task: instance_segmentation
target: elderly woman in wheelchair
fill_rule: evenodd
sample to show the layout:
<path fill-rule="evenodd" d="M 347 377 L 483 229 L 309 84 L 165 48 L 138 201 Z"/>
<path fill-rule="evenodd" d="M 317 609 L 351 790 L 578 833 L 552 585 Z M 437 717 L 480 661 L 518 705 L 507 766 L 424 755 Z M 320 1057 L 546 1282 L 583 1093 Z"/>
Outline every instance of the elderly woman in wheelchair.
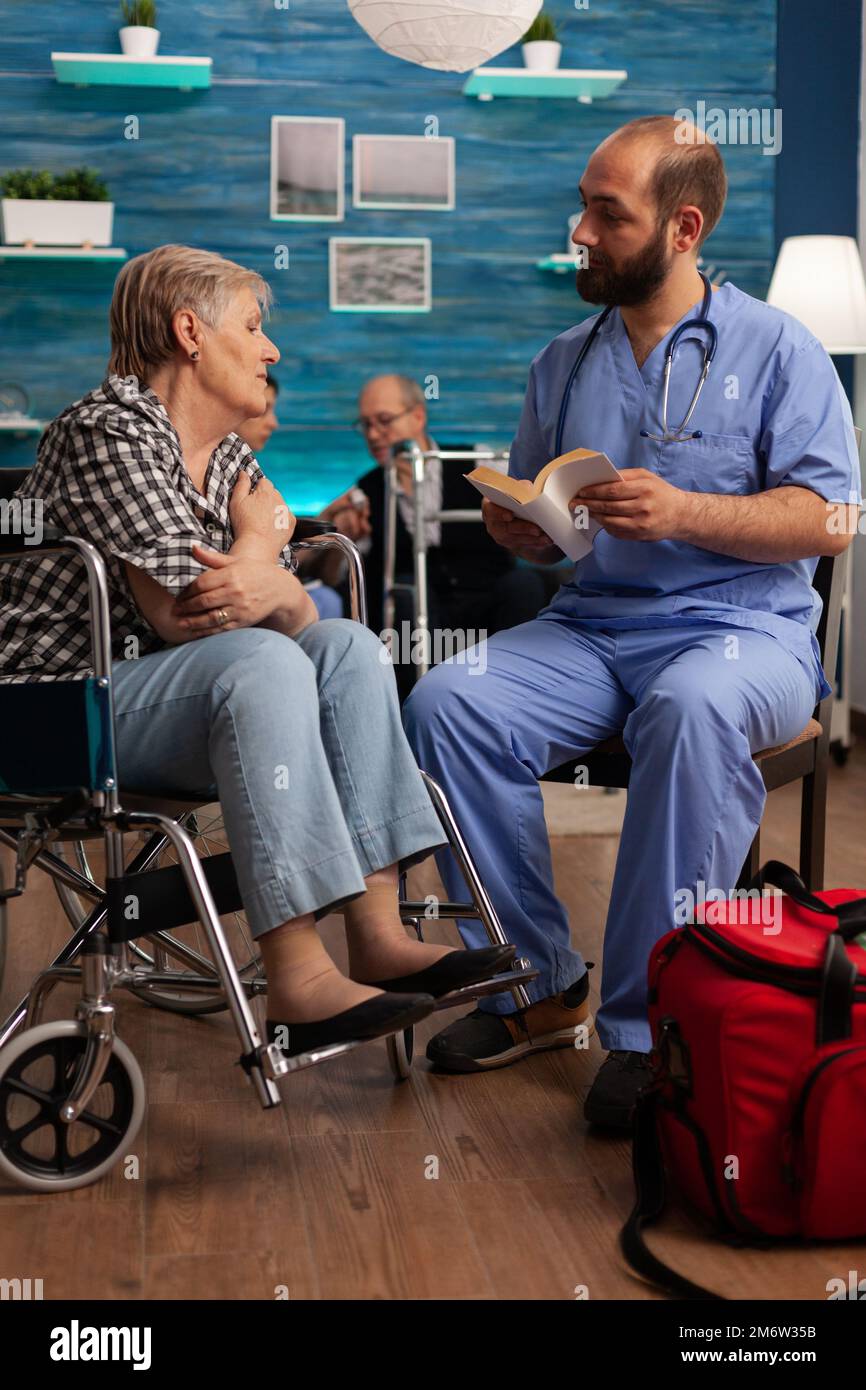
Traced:
<path fill-rule="evenodd" d="M 123 862 L 123 831 L 155 826 L 177 851 L 176 879 L 188 910 L 166 909 L 166 922 L 202 920 L 244 1049 L 241 1060 L 265 1104 L 277 1103 L 273 1082 L 301 1059 L 409 1028 L 457 990 L 504 988 L 515 950 L 481 910 L 493 946 L 461 951 L 407 936 L 398 895 L 398 872 L 451 839 L 446 810 L 417 769 L 402 730 L 392 667 L 379 640 L 361 621 L 321 620 L 294 572 L 294 518 L 233 429 L 265 408 L 266 369 L 280 356 L 261 328 L 269 288 L 256 274 L 206 251 L 168 245 L 129 261 L 118 276 L 111 308 L 112 353 L 107 380 L 60 415 L 42 436 L 37 463 L 18 492 L 41 503 L 52 534 L 39 547 L 18 545 L 15 564 L 0 564 L 0 693 L 48 712 L 51 695 L 91 686 L 102 726 L 103 779 L 92 779 L 86 806 L 75 802 L 75 780 L 51 788 L 49 772 L 15 789 L 7 762 L 1 769 L 4 787 L 23 797 L 51 789 L 65 799 L 36 806 L 18 837 L 0 832 L 18 851 L 18 871 L 34 860 L 73 884 L 77 879 L 47 847 L 63 821 L 105 830 L 108 892 L 76 947 L 83 957 L 78 1062 L 64 1064 L 69 1116 L 81 1119 L 98 1079 L 124 1054 L 98 1014 L 111 977 L 131 974 L 123 953 L 139 927 L 126 928 L 130 898 L 160 919 L 163 889 L 153 872 L 136 875 Z M 203 873 L 181 817 L 160 814 L 159 795 L 221 802 L 234 888 Z M 261 1043 L 217 916 L 230 900 L 245 911 L 267 978 L 268 1041 Z M 3 1058 L 24 1007 L 0 1036 L 0 1161 L 27 1181 L 26 1165 L 10 1136 L 6 1102 L 26 1052 L 4 1071 Z M 342 974 L 324 948 L 315 921 L 341 908 L 347 931 L 349 975 Z M 71 979 L 69 951 L 55 963 L 54 974 Z M 483 890 L 463 863 L 477 901 Z"/>

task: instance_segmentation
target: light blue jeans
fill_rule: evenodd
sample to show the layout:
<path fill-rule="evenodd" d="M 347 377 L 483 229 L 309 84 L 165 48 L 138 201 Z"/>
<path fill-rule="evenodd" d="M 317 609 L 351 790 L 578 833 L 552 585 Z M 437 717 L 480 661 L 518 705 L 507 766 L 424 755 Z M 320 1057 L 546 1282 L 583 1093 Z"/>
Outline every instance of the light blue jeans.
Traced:
<path fill-rule="evenodd" d="M 244 906 L 253 936 L 260 936 L 289 919 L 312 912 L 319 916 L 365 891 L 364 877 L 397 862 L 415 862 L 446 841 L 402 729 L 393 669 L 378 638 L 367 628 L 346 618 L 314 622 L 295 639 L 261 628 L 236 629 L 112 665 L 120 788 L 131 790 L 188 792 L 219 800 Z"/>

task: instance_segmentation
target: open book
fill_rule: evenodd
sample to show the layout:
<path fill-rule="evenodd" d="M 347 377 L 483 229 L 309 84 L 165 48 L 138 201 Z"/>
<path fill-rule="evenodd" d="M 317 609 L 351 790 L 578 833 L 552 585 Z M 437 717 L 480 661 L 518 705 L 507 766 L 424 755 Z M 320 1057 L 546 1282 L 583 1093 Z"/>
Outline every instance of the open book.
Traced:
<path fill-rule="evenodd" d="M 583 449 L 576 449 L 553 460 L 543 467 L 533 481 L 510 478 L 486 466 L 479 466 L 467 475 L 467 479 L 486 497 L 496 504 L 539 526 L 570 559 L 577 561 L 588 555 L 600 525 L 579 509 L 574 517 L 567 504 L 581 488 L 595 484 L 621 480 L 621 475 L 605 454 Z"/>

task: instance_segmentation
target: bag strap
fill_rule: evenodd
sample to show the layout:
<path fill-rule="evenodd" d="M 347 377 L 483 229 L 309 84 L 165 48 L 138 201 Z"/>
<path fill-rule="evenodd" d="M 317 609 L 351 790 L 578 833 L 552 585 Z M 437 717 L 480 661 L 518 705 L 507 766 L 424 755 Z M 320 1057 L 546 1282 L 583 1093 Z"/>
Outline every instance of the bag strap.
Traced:
<path fill-rule="evenodd" d="M 855 964 L 849 957 L 843 940 L 835 933 L 828 937 L 825 955 L 817 1015 L 816 1046 L 848 1039 L 852 1033 L 852 1008 L 857 971 Z"/>
<path fill-rule="evenodd" d="M 772 884 L 781 889 L 798 904 L 822 915 L 835 917 L 839 924 L 835 933 L 847 942 L 866 930 L 866 897 L 832 907 L 810 892 L 799 875 L 790 867 L 779 861 L 768 861 L 751 880 L 748 889 L 762 891 L 766 884 Z"/>
<path fill-rule="evenodd" d="M 633 1170 L 636 1194 L 635 1206 L 620 1234 L 620 1247 L 627 1262 L 636 1273 L 676 1297 L 692 1300 L 711 1301 L 725 1301 L 722 1296 L 693 1283 L 656 1257 L 647 1246 L 643 1237 L 643 1228 L 662 1215 L 666 1200 L 664 1168 L 657 1126 L 658 1086 L 652 1086 L 638 1095 L 633 1130 Z"/>

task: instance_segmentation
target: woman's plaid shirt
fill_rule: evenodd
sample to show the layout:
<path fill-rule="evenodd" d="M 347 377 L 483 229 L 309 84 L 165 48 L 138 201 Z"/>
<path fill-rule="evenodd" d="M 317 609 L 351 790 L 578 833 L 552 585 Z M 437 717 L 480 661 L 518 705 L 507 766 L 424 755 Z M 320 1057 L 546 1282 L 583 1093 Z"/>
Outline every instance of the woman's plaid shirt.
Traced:
<path fill-rule="evenodd" d="M 241 471 L 255 480 L 265 476 L 250 449 L 237 435 L 229 435 L 212 454 L 201 494 L 185 468 L 178 436 L 156 394 L 135 379 L 112 375 L 98 388 L 68 408 L 50 424 L 40 440 L 37 463 L 15 495 L 41 501 L 43 523 L 94 543 L 106 561 L 114 659 L 132 658 L 163 649 L 166 645 L 138 611 L 127 583 L 123 561 L 135 564 L 176 595 L 207 568 L 191 556 L 195 540 L 227 553 L 234 539 L 229 516 L 229 497 Z M 0 567 L 0 682 L 17 682 L 84 678 L 92 674 L 86 575 L 81 560 L 65 553 Z M 291 550 L 287 544 L 280 558 L 287 568 L 291 566 Z"/>

